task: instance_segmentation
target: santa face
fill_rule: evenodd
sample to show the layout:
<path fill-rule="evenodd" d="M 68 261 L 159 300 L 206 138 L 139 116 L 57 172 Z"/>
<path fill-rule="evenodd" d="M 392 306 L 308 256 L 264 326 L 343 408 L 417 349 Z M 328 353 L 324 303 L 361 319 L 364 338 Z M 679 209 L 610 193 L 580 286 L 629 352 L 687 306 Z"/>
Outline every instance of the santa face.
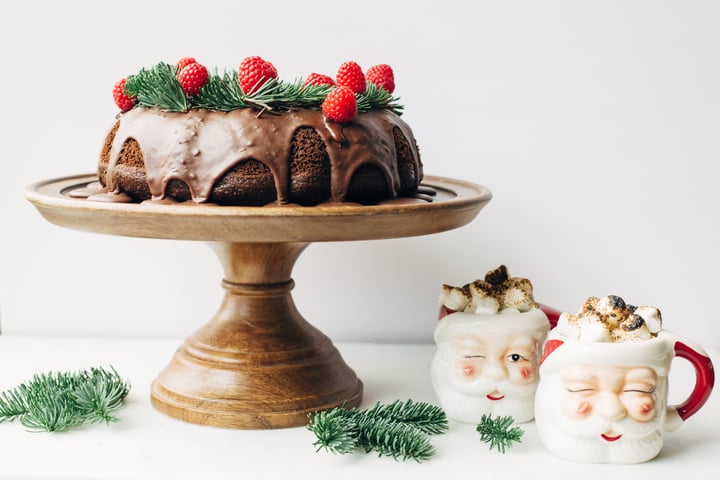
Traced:
<path fill-rule="evenodd" d="M 639 463 L 655 457 L 659 452 L 663 444 L 667 379 L 659 377 L 654 369 L 646 367 L 592 366 L 571 366 L 548 376 L 544 376 L 537 393 L 536 423 L 543 443 L 552 453 L 568 459 L 593 463 Z"/>
<path fill-rule="evenodd" d="M 511 415 L 517 423 L 532 420 L 534 413 L 534 395 L 538 380 L 537 369 L 540 343 L 536 337 L 529 335 L 494 336 L 472 335 L 460 335 L 439 346 L 438 351 L 433 361 L 432 372 L 433 383 L 440 402 L 449 417 L 459 421 L 478 424 L 483 414 L 502 415 Z"/>

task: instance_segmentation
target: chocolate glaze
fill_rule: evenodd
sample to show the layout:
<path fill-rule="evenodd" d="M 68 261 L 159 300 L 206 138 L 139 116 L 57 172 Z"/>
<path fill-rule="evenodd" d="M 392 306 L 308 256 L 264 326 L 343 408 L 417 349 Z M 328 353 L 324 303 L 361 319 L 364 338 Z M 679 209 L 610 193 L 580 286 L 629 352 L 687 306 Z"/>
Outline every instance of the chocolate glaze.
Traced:
<path fill-rule="evenodd" d="M 325 143 L 331 164 L 331 202 L 343 202 L 354 172 L 363 165 L 375 165 L 384 175 L 387 181 L 389 198 L 396 197 L 400 186 L 396 149 L 391 130 L 398 127 L 412 149 L 413 165 L 418 183 L 422 178 L 422 168 L 411 128 L 396 115 L 387 110 L 374 110 L 362 113 L 352 122 L 342 126 L 327 120 L 321 112 L 310 110 L 289 111 L 281 114 L 261 113 L 252 109 L 241 109 L 225 112 L 196 109 L 186 113 L 165 112 L 157 109 L 136 108 L 120 116 L 120 123 L 111 146 L 107 170 L 107 187 L 110 192 L 119 193 L 119 188 L 114 174 L 123 146 L 131 138 L 137 141 L 143 153 L 148 184 L 153 200 L 164 199 L 166 186 L 173 178 L 186 182 L 196 203 L 206 202 L 217 180 L 238 163 L 251 159 L 261 162 L 267 166 L 273 174 L 279 203 L 288 203 L 290 144 L 297 128 L 308 127 L 315 129 Z"/>

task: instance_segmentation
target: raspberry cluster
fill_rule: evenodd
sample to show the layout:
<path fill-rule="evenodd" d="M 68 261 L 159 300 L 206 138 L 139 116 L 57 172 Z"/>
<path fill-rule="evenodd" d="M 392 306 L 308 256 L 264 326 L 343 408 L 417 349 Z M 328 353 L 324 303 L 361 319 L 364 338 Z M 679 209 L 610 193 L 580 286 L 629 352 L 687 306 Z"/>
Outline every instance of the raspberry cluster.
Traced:
<path fill-rule="evenodd" d="M 388 97 L 395 89 L 393 69 L 387 64 L 374 65 L 365 71 L 354 61 L 349 61 L 340 65 L 334 79 L 328 75 L 312 72 L 301 85 L 303 90 L 322 86 L 326 87 L 326 93 L 320 104 L 311 108 L 319 108 L 329 120 L 342 124 L 352 122 L 358 114 L 358 98 L 364 95 L 368 89 L 368 84 L 372 84 L 375 91 L 382 90 Z M 241 101 L 247 100 L 250 105 L 269 82 L 279 82 L 277 70 L 273 64 L 259 56 L 251 56 L 242 60 L 238 69 L 236 89 L 239 85 Z M 182 90 L 179 94 L 184 105 L 186 98 L 191 99 L 202 94 L 211 77 L 207 68 L 192 57 L 184 57 L 174 65 L 174 79 L 170 83 L 176 83 Z M 129 93 L 126 84 L 129 79 L 123 78 L 114 85 L 113 97 L 116 104 L 124 113 L 138 104 L 137 96 Z"/>

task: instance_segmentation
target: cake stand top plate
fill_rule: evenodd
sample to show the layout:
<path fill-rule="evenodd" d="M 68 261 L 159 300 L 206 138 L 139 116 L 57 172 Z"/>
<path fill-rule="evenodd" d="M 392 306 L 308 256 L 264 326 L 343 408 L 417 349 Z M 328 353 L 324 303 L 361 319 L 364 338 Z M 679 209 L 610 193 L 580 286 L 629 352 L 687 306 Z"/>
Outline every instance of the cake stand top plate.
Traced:
<path fill-rule="evenodd" d="M 70 197 L 69 192 L 96 181 L 96 175 L 85 174 L 42 181 L 31 185 L 26 190 L 26 197 L 48 221 L 62 227 L 91 232 L 135 237 L 186 240 L 238 242 L 308 242 L 366 240 L 407 237 L 437 233 L 460 227 L 472 221 L 492 197 L 490 190 L 483 186 L 464 181 L 427 175 L 422 183 L 438 191 L 433 202 L 409 203 L 393 203 L 371 206 L 336 204 L 307 207 L 292 205 L 275 205 L 259 207 L 238 207 L 192 204 L 169 204 L 146 202 L 142 204 L 102 202 Z"/>

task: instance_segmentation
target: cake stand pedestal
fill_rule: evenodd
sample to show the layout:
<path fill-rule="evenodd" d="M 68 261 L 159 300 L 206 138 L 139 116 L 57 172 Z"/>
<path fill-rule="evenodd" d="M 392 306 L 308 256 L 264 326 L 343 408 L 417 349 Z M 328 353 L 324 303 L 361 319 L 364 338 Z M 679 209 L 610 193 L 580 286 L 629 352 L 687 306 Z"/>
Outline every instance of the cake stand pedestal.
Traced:
<path fill-rule="evenodd" d="M 350 205 L 239 207 L 186 204 L 131 204 L 98 202 L 76 197 L 74 193 L 95 181 L 95 175 L 82 175 L 39 182 L 28 187 L 26 196 L 47 220 L 59 226 L 91 232 L 137 237 L 204 241 L 215 251 L 224 269 L 224 299 L 215 316 L 186 340 L 163 371 L 159 373 L 151 388 L 152 403 L 156 409 L 172 417 L 199 424 L 233 428 L 280 428 L 306 424 L 308 413 L 341 405 L 356 406 L 362 399 L 362 383 L 341 357 L 329 338 L 305 320 L 295 307 L 291 293 L 293 286 L 292 271 L 298 257 L 310 243 L 317 242 L 396 238 L 437 233 L 460 227 L 472 221 L 491 198 L 491 192 L 483 186 L 441 177 L 426 177 L 423 183 L 438 192 L 433 202 L 394 202 L 373 206 Z"/>

